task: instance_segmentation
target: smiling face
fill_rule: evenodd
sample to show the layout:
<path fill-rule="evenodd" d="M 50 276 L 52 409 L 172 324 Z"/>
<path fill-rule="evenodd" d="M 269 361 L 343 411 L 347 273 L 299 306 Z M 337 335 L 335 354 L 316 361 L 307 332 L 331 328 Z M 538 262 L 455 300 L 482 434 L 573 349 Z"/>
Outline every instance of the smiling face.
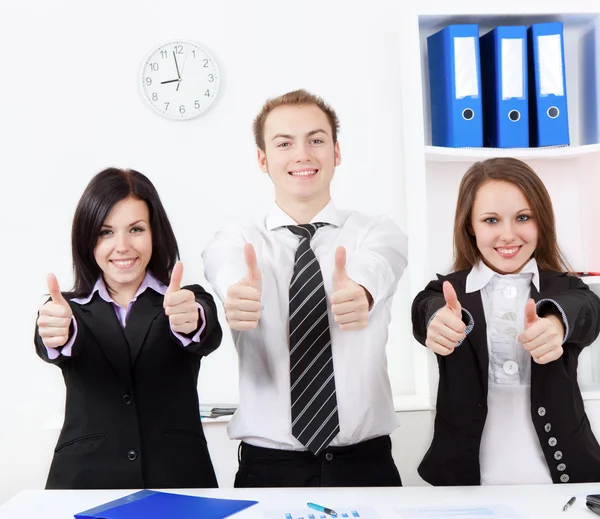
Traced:
<path fill-rule="evenodd" d="M 133 292 L 137 291 L 145 276 L 147 267 L 152 255 L 152 237 L 149 210 L 145 201 L 129 197 L 115 204 L 102 226 L 94 252 L 94 257 L 103 274 L 105 283 L 117 294 L 124 291 Z"/>
<path fill-rule="evenodd" d="M 275 187 L 277 204 L 283 209 L 293 208 L 300 204 L 311 207 L 315 213 L 324 207 L 330 201 L 330 185 L 336 166 L 340 164 L 341 157 L 338 143 L 333 141 L 331 125 L 325 113 L 313 103 L 300 105 L 285 105 L 275 108 L 267 117 L 264 128 L 265 151 L 258 149 L 258 159 L 261 169 L 270 175 Z"/>
<path fill-rule="evenodd" d="M 482 185 L 477 192 L 471 213 L 471 226 L 476 239 L 476 244 L 482 256 L 484 262 L 492 269 L 500 274 L 518 273 L 534 254 L 538 241 L 538 227 L 529 203 L 520 188 L 509 182 L 492 180 Z"/>

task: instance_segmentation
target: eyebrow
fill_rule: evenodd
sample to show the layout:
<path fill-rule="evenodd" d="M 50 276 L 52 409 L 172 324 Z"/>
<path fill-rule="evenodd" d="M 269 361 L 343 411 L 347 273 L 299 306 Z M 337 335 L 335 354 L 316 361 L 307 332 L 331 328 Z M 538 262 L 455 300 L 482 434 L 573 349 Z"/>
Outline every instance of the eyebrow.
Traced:
<path fill-rule="evenodd" d="M 145 223 L 146 225 L 146 221 L 142 219 L 141 219 L 129 224 L 129 227 L 135 226 L 137 224 L 141 223 Z M 102 227 L 102 228 L 106 228 L 110 229 L 114 228 L 112 226 L 107 224 L 103 224 Z"/>
<path fill-rule="evenodd" d="M 309 131 L 305 136 L 310 137 L 314 135 L 319 133 L 323 133 L 327 136 L 327 132 L 323 129 L 317 129 Z M 294 136 L 287 134 L 277 134 L 273 136 L 272 140 L 274 140 L 278 138 L 281 138 L 293 140 Z"/>
<path fill-rule="evenodd" d="M 499 214 L 495 212 L 483 212 L 485 213 L 481 213 L 480 216 L 489 215 L 497 216 Z M 531 209 L 529 208 L 523 208 L 525 209 L 521 209 L 515 214 L 518 214 L 527 211 L 531 211 Z"/>

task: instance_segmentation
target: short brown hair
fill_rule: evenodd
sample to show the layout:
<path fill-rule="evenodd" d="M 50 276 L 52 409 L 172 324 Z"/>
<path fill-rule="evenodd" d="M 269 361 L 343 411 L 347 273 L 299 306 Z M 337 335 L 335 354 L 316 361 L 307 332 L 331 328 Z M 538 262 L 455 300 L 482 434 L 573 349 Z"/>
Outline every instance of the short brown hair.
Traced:
<path fill-rule="evenodd" d="M 571 270 L 563 254 L 558 245 L 556 237 L 555 220 L 551 199 L 543 182 L 530 166 L 515 158 L 504 157 L 500 158 L 492 158 L 473 164 L 462 178 L 459 188 L 454 224 L 454 258 L 453 271 L 462 270 L 473 266 L 482 258 L 472 231 L 471 220 L 472 209 L 478 189 L 490 181 L 504 181 L 517 186 L 523 193 L 530 205 L 538 227 L 538 243 L 533 255 L 540 269 L 567 272 Z"/>
<path fill-rule="evenodd" d="M 313 104 L 323 111 L 328 119 L 332 130 L 332 134 L 334 145 L 337 141 L 337 136 L 339 129 L 339 121 L 335 112 L 322 98 L 310 93 L 303 89 L 299 89 L 267 100 L 253 122 L 253 131 L 256 144 L 259 149 L 265 152 L 264 129 L 264 124 L 269 114 L 276 108 L 280 106 L 296 106 Z"/>

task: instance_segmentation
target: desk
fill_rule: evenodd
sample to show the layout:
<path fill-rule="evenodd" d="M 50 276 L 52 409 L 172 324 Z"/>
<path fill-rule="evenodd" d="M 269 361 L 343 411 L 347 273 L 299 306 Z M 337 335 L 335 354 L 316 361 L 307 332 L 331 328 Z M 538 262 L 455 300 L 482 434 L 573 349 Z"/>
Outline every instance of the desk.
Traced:
<path fill-rule="evenodd" d="M 600 484 L 590 484 L 478 487 L 435 487 L 373 488 L 357 488 L 335 489 L 328 488 L 306 489 L 302 488 L 280 489 L 238 489 L 182 490 L 173 492 L 210 497 L 256 500 L 260 503 L 235 515 L 234 519 L 263 519 L 266 510 L 302 508 L 310 501 L 333 507 L 337 504 L 368 507 L 376 510 L 382 519 L 401 519 L 401 515 L 395 510 L 402 508 L 430 506 L 476 506 L 504 504 L 510 507 L 522 518 L 550 518 L 573 519 L 582 518 L 593 519 L 597 516 L 585 508 L 585 494 L 600 493 Z M 34 491 L 22 491 L 0 507 L 0 519 L 72 519 L 74 514 L 128 494 L 134 491 L 113 490 L 55 491 L 38 490 Z M 562 512 L 562 507 L 572 495 L 578 498 L 568 512 Z"/>

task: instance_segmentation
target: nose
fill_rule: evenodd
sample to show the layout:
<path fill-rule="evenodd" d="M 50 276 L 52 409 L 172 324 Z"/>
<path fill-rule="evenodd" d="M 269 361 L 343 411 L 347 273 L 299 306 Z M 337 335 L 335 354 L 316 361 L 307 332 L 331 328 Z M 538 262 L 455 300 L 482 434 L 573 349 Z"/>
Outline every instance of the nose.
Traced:
<path fill-rule="evenodd" d="M 295 162 L 308 162 L 311 160 L 311 156 L 308 147 L 307 143 L 301 143 L 296 146 Z"/>
<path fill-rule="evenodd" d="M 508 244 L 515 240 L 516 236 L 516 232 L 515 231 L 513 222 L 507 220 L 503 225 L 501 231 L 500 239 L 504 242 Z"/>
<path fill-rule="evenodd" d="M 127 252 L 129 249 L 129 233 L 118 233 L 116 238 L 117 238 L 116 242 L 115 251 L 120 253 Z"/>

